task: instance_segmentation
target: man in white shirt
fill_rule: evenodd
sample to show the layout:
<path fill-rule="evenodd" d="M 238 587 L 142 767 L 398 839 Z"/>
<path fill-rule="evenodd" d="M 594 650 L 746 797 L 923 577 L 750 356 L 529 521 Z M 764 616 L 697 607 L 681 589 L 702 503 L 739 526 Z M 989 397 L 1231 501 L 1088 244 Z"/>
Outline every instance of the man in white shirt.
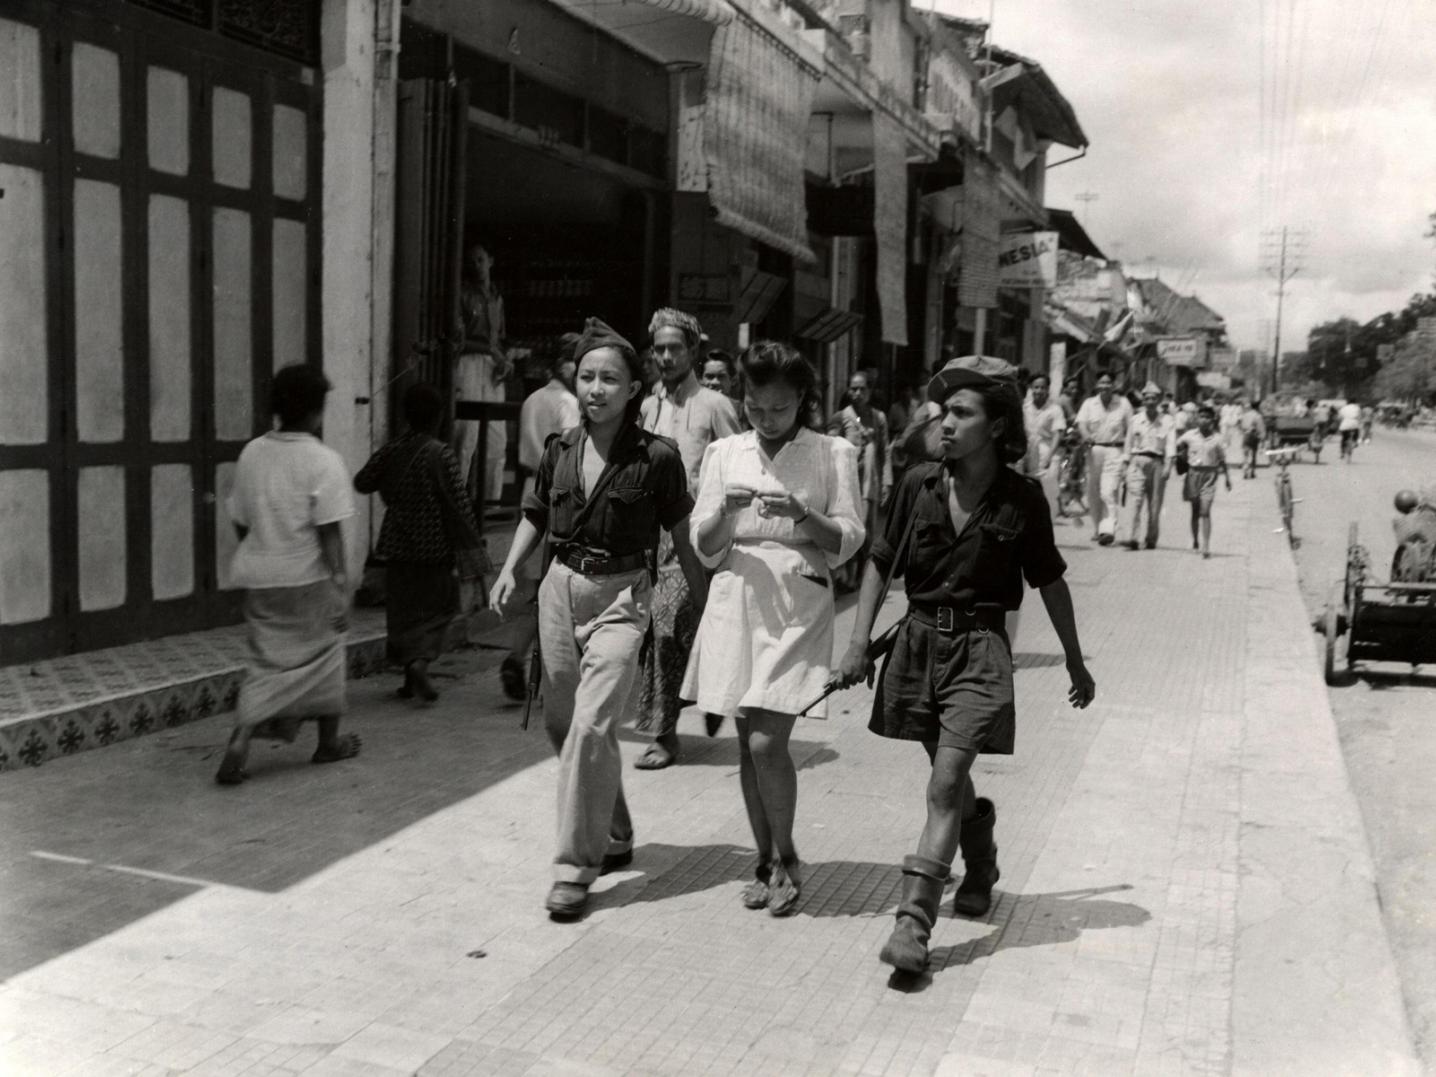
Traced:
<path fill-rule="evenodd" d="M 572 351 L 579 334 L 567 333 L 561 337 L 549 369 L 550 380 L 526 398 L 521 407 L 519 422 L 520 435 L 519 462 L 524 474 L 523 494 L 527 495 L 532 489 L 534 476 L 538 468 L 548 437 L 579 425 L 581 420 L 579 405 L 573 390 L 575 367 Z"/>
<path fill-rule="evenodd" d="M 572 390 L 575 372 L 573 349 L 580 337 L 576 332 L 561 335 L 550 363 L 550 380 L 526 398 L 521 407 L 519 423 L 520 434 L 519 455 L 523 496 L 532 492 L 536 473 L 548 438 L 580 424 L 581 416 L 578 401 Z M 527 695 L 526 662 L 537 636 L 537 617 L 526 615 L 515 620 L 510 651 L 500 665 L 500 680 L 505 693 L 511 700 L 522 701 Z M 518 585 L 526 601 L 531 601 L 535 586 L 532 558 L 518 569 Z"/>
<path fill-rule="evenodd" d="M 1351 461 L 1360 436 L 1362 409 L 1359 403 L 1349 401 L 1341 406 L 1337 414 L 1338 428 L 1340 435 L 1341 455 L 1347 462 Z"/>
<path fill-rule="evenodd" d="M 1046 375 L 1038 374 L 1031 381 L 1028 394 L 1024 401 L 1024 420 L 1028 441 L 1028 453 L 1024 459 L 1023 470 L 1027 476 L 1043 479 L 1049 470 L 1066 426 L 1065 414 L 1061 405 L 1049 396 L 1050 381 Z"/>
<path fill-rule="evenodd" d="M 1126 549 L 1156 549 L 1165 482 L 1172 469 L 1175 453 L 1175 435 L 1172 420 L 1160 411 L 1160 389 L 1150 381 L 1142 391 L 1143 409 L 1134 415 L 1130 424 L 1123 455 L 1127 481 L 1126 525 Z M 1145 529 L 1141 526 L 1145 511 Z"/>
<path fill-rule="evenodd" d="M 694 316 L 668 307 L 654 312 L 649 329 L 660 382 L 641 405 L 640 426 L 677 442 L 688 477 L 690 492 L 696 494 L 704 452 L 713 441 L 741 432 L 733 400 L 700 384 L 695 369 L 704 335 Z M 662 533 L 658 550 L 658 578 L 654 592 L 651 646 L 647 649 L 648 665 L 640 674 L 642 685 L 637 729 L 654 738 L 635 765 L 641 770 L 661 769 L 679 761 L 682 746 L 675 727 L 682 704 L 679 693 L 702 607 L 702 596 L 692 595 L 667 532 Z"/>
<path fill-rule="evenodd" d="M 1092 515 L 1094 528 L 1093 540 L 1102 545 L 1112 545 L 1115 536 L 1123 453 L 1133 412 L 1130 402 L 1123 395 L 1115 393 L 1112 375 L 1105 373 L 1098 378 L 1096 395 L 1087 399 L 1078 410 L 1075 423 L 1084 440 L 1090 447 L 1088 478 L 1088 505 Z"/>

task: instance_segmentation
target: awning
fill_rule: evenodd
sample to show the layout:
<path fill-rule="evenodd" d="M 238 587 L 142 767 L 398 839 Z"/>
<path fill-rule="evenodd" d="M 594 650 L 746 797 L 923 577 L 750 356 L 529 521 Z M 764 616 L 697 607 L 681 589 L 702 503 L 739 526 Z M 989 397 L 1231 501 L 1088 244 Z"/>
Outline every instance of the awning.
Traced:
<path fill-rule="evenodd" d="M 816 261 L 807 243 L 804 170 L 809 118 L 819 73 L 746 16 L 719 26 L 712 40 L 703 122 L 703 139 L 709 197 L 719 223 L 807 262 Z"/>
<path fill-rule="evenodd" d="M 676 14 L 697 18 L 719 25 L 725 24 L 733 19 L 733 9 L 723 0 L 588 0 L 590 6 L 601 4 L 614 4 L 656 8 Z"/>
<path fill-rule="evenodd" d="M 906 281 L 907 263 L 906 254 L 908 206 L 908 179 L 906 153 L 906 135 L 900 124 L 885 111 L 877 110 L 872 113 L 874 144 L 874 180 L 875 190 L 874 227 L 877 250 L 877 288 L 883 341 L 901 346 L 908 344 L 907 329 Z"/>
<path fill-rule="evenodd" d="M 827 308 L 796 331 L 795 336 L 825 344 L 834 342 L 862 323 L 862 315 L 854 312 L 841 310 L 834 308 Z"/>
<path fill-rule="evenodd" d="M 732 320 L 738 323 L 754 323 L 762 321 L 787 286 L 787 278 L 757 270 L 750 270 L 746 276 L 733 305 Z"/>

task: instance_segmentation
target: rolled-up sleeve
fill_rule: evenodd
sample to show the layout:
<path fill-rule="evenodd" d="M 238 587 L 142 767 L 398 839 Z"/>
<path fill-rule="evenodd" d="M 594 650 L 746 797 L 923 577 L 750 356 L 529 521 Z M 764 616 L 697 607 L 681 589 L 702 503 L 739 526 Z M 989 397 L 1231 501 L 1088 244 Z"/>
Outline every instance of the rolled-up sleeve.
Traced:
<path fill-rule="evenodd" d="M 560 446 L 558 435 L 550 435 L 536 471 L 533 489 L 523 496 L 521 510 L 524 518 L 529 521 L 540 534 L 546 533 L 548 527 L 549 505 L 556 459 Z"/>
<path fill-rule="evenodd" d="M 657 520 L 662 529 L 670 531 L 686 517 L 690 516 L 694 504 L 688 488 L 687 473 L 677 447 L 667 443 L 653 451 L 652 469 L 648 476 L 648 486 L 654 491 Z"/>
<path fill-rule="evenodd" d="M 701 463 L 696 503 L 690 516 L 690 535 L 694 538 L 693 545 L 701 563 L 707 568 L 716 569 L 727 555 L 730 544 L 726 544 L 711 556 L 705 555 L 696 540 L 698 529 L 707 521 L 718 515 L 722 510 L 724 485 L 723 472 L 723 452 L 715 441 L 706 447 Z"/>
<path fill-rule="evenodd" d="M 863 504 L 860 491 L 858 469 L 858 450 L 844 438 L 830 438 L 828 451 L 827 502 L 823 513 L 837 524 L 841 533 L 840 547 L 836 553 L 823 552 L 829 567 L 835 568 L 852 558 L 861 547 L 866 537 L 866 532 L 859 506 Z"/>
<path fill-rule="evenodd" d="M 1056 546 L 1049 505 L 1040 487 L 1032 480 L 1022 480 L 1027 483 L 1026 490 L 1025 521 L 1021 543 L 1021 566 L 1023 575 L 1030 587 L 1038 589 L 1053 583 L 1065 574 L 1067 566 Z"/>

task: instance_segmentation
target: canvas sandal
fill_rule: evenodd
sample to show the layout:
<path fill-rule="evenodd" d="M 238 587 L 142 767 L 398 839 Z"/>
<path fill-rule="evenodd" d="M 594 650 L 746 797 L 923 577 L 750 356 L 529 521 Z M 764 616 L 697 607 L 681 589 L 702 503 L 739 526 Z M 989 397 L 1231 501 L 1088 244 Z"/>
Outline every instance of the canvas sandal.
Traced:
<path fill-rule="evenodd" d="M 772 888 L 771 898 L 768 907 L 769 914 L 774 917 L 786 917 L 795 912 L 801 900 L 801 882 L 793 878 L 788 866 L 796 868 L 799 862 L 795 859 L 790 861 L 783 861 L 778 874 L 778 880 Z"/>
<path fill-rule="evenodd" d="M 772 869 L 770 862 L 763 861 L 759 863 L 755 869 L 755 879 L 746 886 L 741 893 L 741 900 L 744 907 L 751 910 L 763 909 L 768 906 L 771 896 L 770 884 Z"/>

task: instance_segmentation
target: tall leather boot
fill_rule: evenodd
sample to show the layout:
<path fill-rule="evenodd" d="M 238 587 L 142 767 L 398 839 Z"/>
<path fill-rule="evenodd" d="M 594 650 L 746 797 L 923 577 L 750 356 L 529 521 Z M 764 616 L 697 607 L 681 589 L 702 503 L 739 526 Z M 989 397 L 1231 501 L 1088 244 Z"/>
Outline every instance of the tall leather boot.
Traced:
<path fill-rule="evenodd" d="M 880 952 L 880 960 L 902 972 L 916 974 L 926 970 L 929 958 L 927 943 L 936 920 L 944 885 L 949 873 L 949 864 L 912 854 L 904 858 L 902 899 L 896 913 L 896 926 Z"/>
<path fill-rule="evenodd" d="M 996 861 L 997 847 L 993 838 L 995 819 L 995 806 L 989 798 L 977 798 L 977 814 L 971 819 L 962 822 L 959 843 L 965 869 L 964 877 L 954 896 L 954 909 L 960 915 L 979 918 L 987 913 L 991 905 L 991 891 L 1001 875 Z"/>

